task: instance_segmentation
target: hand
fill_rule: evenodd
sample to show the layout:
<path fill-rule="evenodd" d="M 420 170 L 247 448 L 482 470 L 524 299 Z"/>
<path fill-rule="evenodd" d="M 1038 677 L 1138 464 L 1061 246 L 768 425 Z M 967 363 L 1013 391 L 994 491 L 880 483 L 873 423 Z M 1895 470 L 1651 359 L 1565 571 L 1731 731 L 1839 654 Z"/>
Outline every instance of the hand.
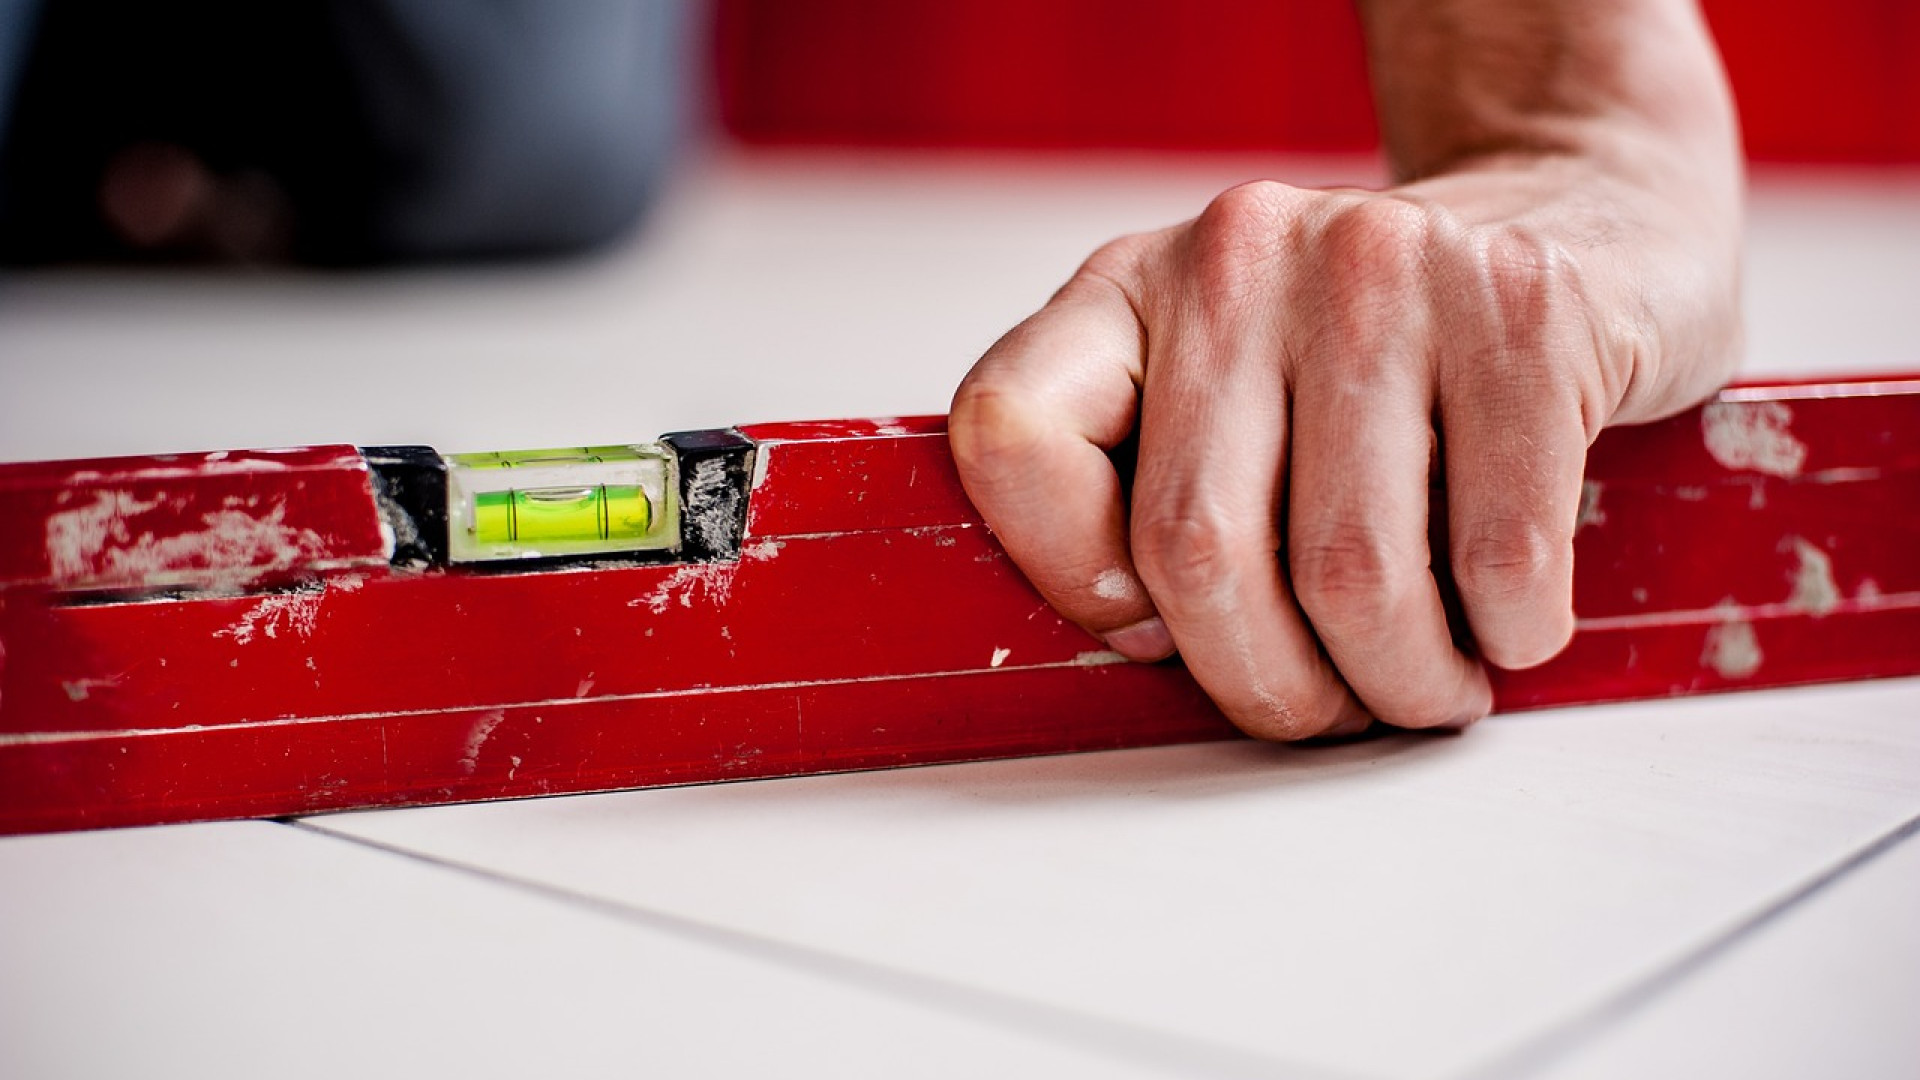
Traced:
<path fill-rule="evenodd" d="M 1178 653 L 1227 716 L 1251 735 L 1281 740 L 1363 731 L 1373 719 L 1412 729 L 1467 724 L 1489 712 L 1492 694 L 1480 661 L 1520 668 L 1550 659 L 1572 635 L 1572 548 L 1586 448 L 1606 423 L 1647 421 L 1694 404 L 1727 376 L 1737 331 L 1733 242 L 1720 215 L 1705 225 L 1687 204 L 1569 154 L 1495 159 L 1385 192 L 1305 190 L 1263 181 L 1226 191 L 1192 222 L 1107 244 L 1043 308 L 994 345 L 962 384 L 952 406 L 951 439 L 966 489 L 1011 556 L 1055 609 L 1137 661 Z M 1455 645 L 1435 576 L 1452 572 L 1474 648 Z M 1107 453 L 1138 430 L 1138 463 L 1129 501 Z M 1445 537 L 1444 565 L 1434 565 L 1429 524 Z"/>

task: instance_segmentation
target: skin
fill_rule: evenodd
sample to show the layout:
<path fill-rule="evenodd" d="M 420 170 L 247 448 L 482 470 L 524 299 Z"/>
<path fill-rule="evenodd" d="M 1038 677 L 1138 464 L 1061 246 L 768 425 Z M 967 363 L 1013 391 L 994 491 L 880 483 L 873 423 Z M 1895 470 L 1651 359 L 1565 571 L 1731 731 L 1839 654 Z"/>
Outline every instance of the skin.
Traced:
<path fill-rule="evenodd" d="M 1007 334 L 974 367 L 953 399 L 950 436 L 967 491 L 1017 564 L 1059 612 L 1137 661 L 1178 654 L 1224 712 L 1250 735 L 1277 740 L 1360 733 L 1376 720 L 1405 728 L 1464 727 L 1492 708 L 1485 664 L 1518 669 L 1551 659 L 1572 635 L 1572 548 L 1586 448 L 1606 425 L 1652 421 L 1698 403 L 1729 377 L 1737 357 L 1741 166 L 1736 125 L 1718 61 L 1691 0 L 1361 0 L 1371 68 L 1394 185 L 1386 190 L 1308 190 L 1265 179 L 1227 190 L 1188 223 L 1118 239 L 1096 251 L 1045 307 Z M 1450 631 L 1436 578 L 1452 576 L 1472 639 L 1463 649 Z M 1129 506 L 1108 451 L 1137 434 L 1139 455 Z"/>

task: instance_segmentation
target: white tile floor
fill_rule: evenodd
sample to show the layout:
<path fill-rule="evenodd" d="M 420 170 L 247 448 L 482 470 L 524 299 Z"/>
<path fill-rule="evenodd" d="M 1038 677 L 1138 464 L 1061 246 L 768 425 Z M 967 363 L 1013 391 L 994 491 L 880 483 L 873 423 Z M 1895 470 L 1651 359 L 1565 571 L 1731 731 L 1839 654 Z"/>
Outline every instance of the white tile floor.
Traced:
<path fill-rule="evenodd" d="M 0 1076 L 510 1075 L 1527 1076 L 1920 1075 L 1920 722 L 1920 679 L 1498 718 L 1455 740 L 1406 739 L 1311 752 L 1233 744 L 254 824 L 0 840 Z M 451 450 L 566 443 L 770 418 L 936 411 L 972 356 L 1046 294 L 1101 238 L 1188 215 L 1225 182 L 1257 174 L 1326 179 L 1356 166 L 1243 161 L 1188 164 L 721 158 L 697 165 L 641 242 L 581 264 L 350 276 L 58 274 L 0 280 L 0 459 L 321 441 L 427 441 Z M 1920 369 L 1920 176 L 1763 179 L 1751 247 L 1752 368 L 1769 372 Z"/>

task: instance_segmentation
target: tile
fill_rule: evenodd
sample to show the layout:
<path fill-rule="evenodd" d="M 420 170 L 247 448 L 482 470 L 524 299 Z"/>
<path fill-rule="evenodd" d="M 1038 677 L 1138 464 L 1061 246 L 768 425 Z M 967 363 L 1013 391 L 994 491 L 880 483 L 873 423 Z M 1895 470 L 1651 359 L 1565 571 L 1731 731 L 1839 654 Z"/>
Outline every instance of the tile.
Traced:
<path fill-rule="evenodd" d="M 1667 1076 L 1792 1080 L 1815 1076 L 1900 1080 L 1920 1075 L 1920 1026 L 1915 1023 L 1920 993 L 1920 836 L 1913 835 L 1744 938 L 1728 952 L 1644 1001 L 1622 1019 L 1573 1044 L 1561 1060 L 1538 1074 L 1543 1080 Z"/>
<path fill-rule="evenodd" d="M 1073 1077 L 1172 1076 L 1156 1066 L 1129 1063 L 1089 1038 L 1064 1042 L 1014 1008 L 956 998 L 936 1005 L 824 974 L 756 942 L 697 936 L 283 825 L 240 823 L 0 840 L 0 1074 L 21 1078 L 447 1076 L 498 1077 L 702 1076 L 971 1077 L 1014 1071 Z"/>
<path fill-rule="evenodd" d="M 319 826 L 701 923 L 1142 1027 L 1266 1060 L 1380 1076 L 1444 1076 L 1472 1068 L 1582 1015 L 1920 811 L 1920 680 L 1497 717 L 1457 739 L 1404 738 L 1322 750 L 1225 744 L 497 804 L 323 817 Z"/>

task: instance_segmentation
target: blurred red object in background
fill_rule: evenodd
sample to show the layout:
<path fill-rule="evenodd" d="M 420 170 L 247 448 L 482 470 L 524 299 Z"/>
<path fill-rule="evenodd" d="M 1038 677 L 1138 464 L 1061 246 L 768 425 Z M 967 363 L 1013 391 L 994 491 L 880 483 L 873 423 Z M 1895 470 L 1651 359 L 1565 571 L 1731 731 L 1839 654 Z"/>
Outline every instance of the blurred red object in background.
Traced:
<path fill-rule="evenodd" d="M 1347 0 L 987 0 L 917 4 L 898 0 L 718 0 L 715 46 L 720 116 L 726 131 L 748 143 L 1045 148 L 1118 147 L 1155 149 L 1357 151 L 1376 145 L 1358 22 Z M 1760 0 L 1706 0 L 1704 7 L 1722 48 L 1739 103 L 1750 157 L 1772 161 L 1888 163 L 1920 162 L 1920 5 L 1907 0 L 1834 0 L 1817 8 Z"/>

